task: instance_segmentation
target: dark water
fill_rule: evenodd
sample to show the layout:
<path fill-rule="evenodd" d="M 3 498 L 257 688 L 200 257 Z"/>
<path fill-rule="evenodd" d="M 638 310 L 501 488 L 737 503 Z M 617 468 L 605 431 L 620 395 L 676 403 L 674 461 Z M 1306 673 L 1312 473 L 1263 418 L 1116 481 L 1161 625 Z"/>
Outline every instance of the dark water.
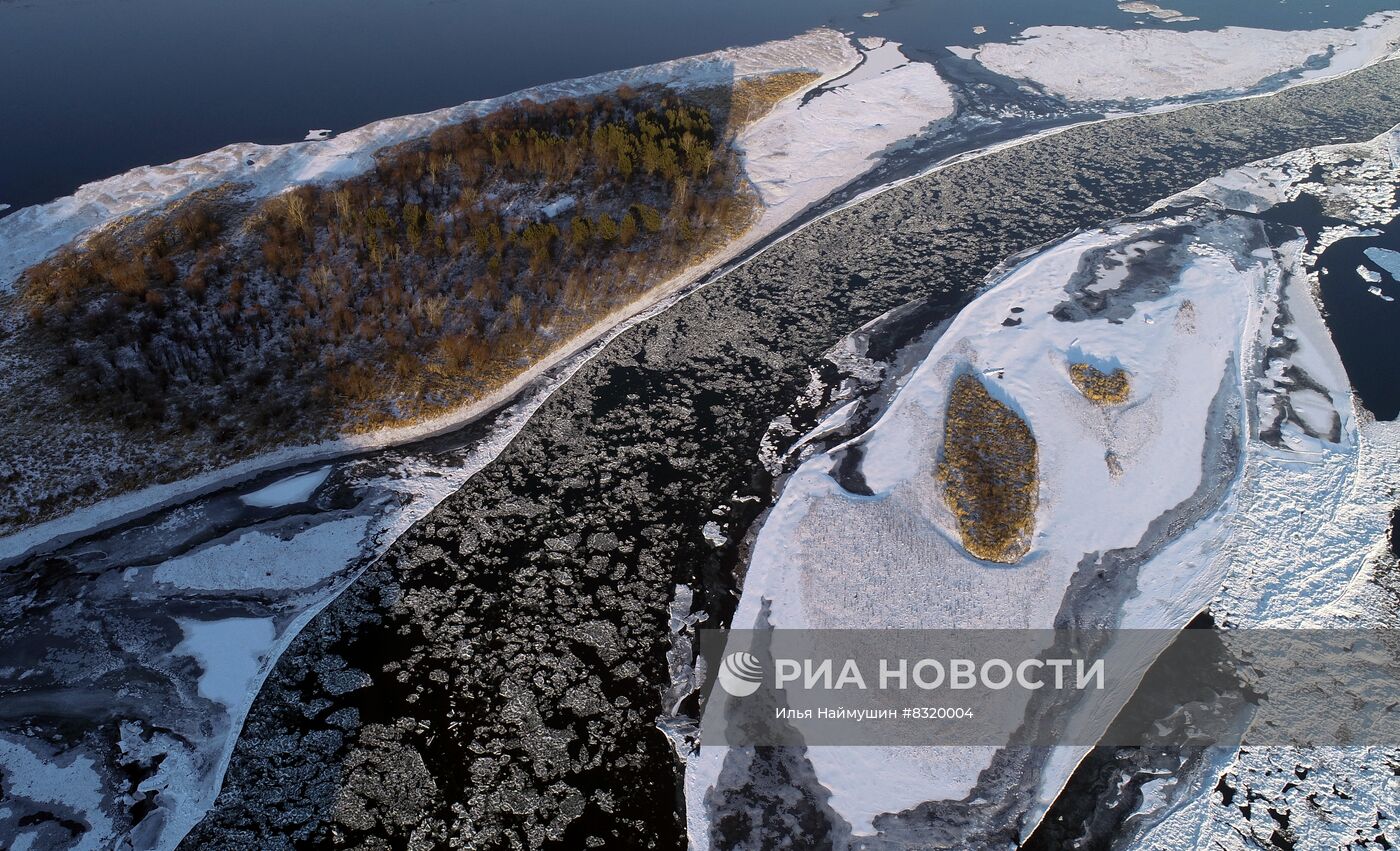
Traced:
<path fill-rule="evenodd" d="M 1048 23 L 1136 27 L 1145 19 L 1120 12 L 1110 0 L 992 0 L 976 3 L 941 0 L 714 0 L 706 3 L 627 0 L 126 0 L 0 0 L 0 201 L 16 208 L 69 194 L 79 185 L 140 165 L 166 162 L 239 141 L 276 143 L 300 140 L 310 128 L 345 130 L 379 119 L 506 93 L 528 86 L 792 35 L 820 25 L 901 40 L 917 55 L 936 58 L 945 45 L 1004 39 L 1028 26 Z M 1236 25 L 1293 28 L 1355 24 L 1386 0 L 1334 0 L 1330 3 L 1182 0 L 1169 5 L 1203 20 L 1174 28 Z M 973 26 L 986 26 L 986 36 L 973 36 Z"/>
<path fill-rule="evenodd" d="M 1387 271 L 1364 254 L 1371 247 L 1400 251 L 1400 218 L 1370 230 L 1371 234 L 1342 239 L 1323 250 L 1311 270 L 1319 273 L 1319 293 L 1323 305 L 1325 321 L 1354 391 L 1364 406 L 1379 420 L 1394 420 L 1400 413 L 1400 386 L 1394 381 L 1394 366 L 1400 359 L 1400 286 Z M 1313 251 L 1327 227 L 1356 226 L 1349 222 L 1327 216 L 1318 197 L 1306 193 L 1295 200 L 1277 205 L 1261 215 L 1261 219 L 1301 230 Z M 1380 282 L 1365 281 L 1358 270 L 1362 268 L 1378 274 Z M 1373 285 L 1393 300 L 1389 301 L 1368 291 Z"/>
<path fill-rule="evenodd" d="M 1395 365 L 1400 362 L 1400 285 L 1381 267 L 1364 255 L 1365 250 L 1374 247 L 1400 252 L 1400 220 L 1393 220 L 1379 235 L 1340 240 L 1323 252 L 1317 263 L 1321 272 L 1320 293 L 1333 339 L 1352 384 L 1364 405 L 1380 420 L 1394 420 L 1400 413 L 1400 382 L 1396 381 Z M 1378 284 L 1364 280 L 1358 272 L 1358 266 L 1379 273 L 1382 279 Z M 1373 285 L 1394 301 L 1387 301 L 1368 291 Z"/>

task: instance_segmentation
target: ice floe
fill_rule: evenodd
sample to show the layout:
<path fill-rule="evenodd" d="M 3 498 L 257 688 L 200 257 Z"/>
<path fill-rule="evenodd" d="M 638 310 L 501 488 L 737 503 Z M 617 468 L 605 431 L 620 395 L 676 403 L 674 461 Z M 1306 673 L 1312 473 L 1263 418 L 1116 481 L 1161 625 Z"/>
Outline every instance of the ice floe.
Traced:
<path fill-rule="evenodd" d="M 1400 252 L 1376 247 L 1365 249 L 1364 255 L 1377 265 L 1386 270 L 1392 280 L 1400 281 Z"/>
<path fill-rule="evenodd" d="M 229 592 L 239 589 L 307 589 L 344 572 L 362 553 L 362 541 L 367 531 L 368 519 L 359 515 L 310 525 L 305 531 L 290 535 L 256 530 L 248 531 L 227 542 L 216 542 L 193 552 L 164 561 L 152 573 L 152 582 L 187 589 Z"/>
<path fill-rule="evenodd" d="M 274 641 L 276 634 L 272 620 L 263 618 L 242 618 L 208 621 L 184 619 L 178 622 L 185 633 L 185 640 L 172 651 L 178 655 L 189 655 L 198 661 L 202 671 L 198 683 L 198 692 L 201 697 L 221 703 L 228 707 L 239 707 L 259 677 L 260 665 Z"/>
<path fill-rule="evenodd" d="M 722 546 L 728 542 L 728 538 L 724 533 L 721 525 L 714 521 L 707 521 L 702 528 L 702 535 L 709 544 L 716 547 Z"/>
<path fill-rule="evenodd" d="M 292 476 L 240 497 L 243 503 L 253 507 L 267 508 L 288 505 L 307 501 L 328 476 L 332 468 L 328 465 L 317 470 Z"/>
<path fill-rule="evenodd" d="M 1199 21 L 1199 17 L 1186 15 L 1177 10 L 1162 7 L 1152 3 L 1139 0 L 1126 0 L 1118 3 L 1118 8 L 1122 11 L 1132 14 L 1143 14 L 1167 22 L 1184 22 Z"/>

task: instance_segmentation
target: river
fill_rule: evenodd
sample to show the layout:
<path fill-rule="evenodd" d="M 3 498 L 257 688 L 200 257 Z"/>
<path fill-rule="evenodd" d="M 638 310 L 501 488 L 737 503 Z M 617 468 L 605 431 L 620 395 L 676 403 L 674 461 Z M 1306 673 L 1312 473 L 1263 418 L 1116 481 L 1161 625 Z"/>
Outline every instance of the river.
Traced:
<path fill-rule="evenodd" d="M 376 120 L 499 95 L 543 83 L 785 37 L 822 25 L 906 43 L 913 55 L 942 56 L 946 45 L 1008 39 L 1025 27 L 1046 24 L 1130 27 L 1142 22 L 1106 0 L 991 0 L 974 4 L 937 0 L 718 0 L 708 3 L 647 3 L 631 0 L 560 3 L 549 0 L 348 0 L 235 0 L 123 0 L 6 0 L 0 7 L 0 115 L 10 117 L 0 147 L 0 203 L 15 209 L 71 193 L 80 185 L 141 165 L 165 163 L 240 141 L 279 143 L 301 140 L 310 129 L 346 130 Z M 1232 25 L 1295 29 L 1356 24 L 1370 12 L 1388 8 L 1384 0 L 1335 0 L 1329 4 L 1185 1 L 1168 4 L 1200 22 L 1156 25 L 1191 29 Z"/>

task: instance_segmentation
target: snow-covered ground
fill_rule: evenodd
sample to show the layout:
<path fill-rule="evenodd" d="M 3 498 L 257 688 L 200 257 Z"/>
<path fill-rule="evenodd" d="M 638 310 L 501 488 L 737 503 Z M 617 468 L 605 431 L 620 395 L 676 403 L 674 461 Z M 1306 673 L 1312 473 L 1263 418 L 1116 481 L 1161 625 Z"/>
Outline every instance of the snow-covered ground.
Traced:
<path fill-rule="evenodd" d="M 861 436 L 806 461 L 793 473 L 758 536 L 733 625 L 746 630 L 763 620 L 776 628 L 1048 628 L 1059 615 L 1119 627 L 1178 629 L 1206 606 L 1231 625 L 1295 626 L 1375 623 L 1377 610 L 1344 602 L 1387 552 L 1385 536 L 1400 478 L 1400 428 L 1374 421 L 1357 404 L 1312 294 L 1303 239 L 1272 245 L 1258 219 L 1228 211 L 1256 213 L 1310 190 L 1323 193 L 1329 214 L 1363 226 L 1393 219 L 1400 168 L 1400 130 L 1366 145 L 1308 150 L 1228 173 L 1159 204 L 1163 215 L 1069 237 L 1005 273 L 954 321 L 876 423 Z M 965 553 L 936 478 L 949 387 L 956 375 L 971 372 L 1032 427 L 1039 447 L 1039 504 L 1032 550 L 1012 566 L 980 562 Z M 886 747 L 855 758 L 849 748 L 810 747 L 806 754 L 834 809 L 858 835 L 871 833 L 875 816 L 929 801 L 998 793 L 977 785 L 991 749 Z M 704 746 L 688 765 L 686 784 L 692 844 L 709 847 L 704 802 L 724 766 L 725 749 Z M 1132 394 L 1122 406 L 1097 406 L 1069 382 L 1068 365 L 1081 362 L 1128 370 Z M 1041 768 L 1029 825 L 1057 793 L 1083 749 L 1059 748 Z M 840 459 L 859 448 L 858 468 L 872 496 L 849 492 L 837 478 Z M 1145 847 L 1190 847 L 1192 809 L 1171 822 L 1167 841 Z M 1079 571 L 1106 569 L 1106 590 L 1078 597 L 1071 582 Z M 1094 729 L 1110 720 L 1102 703 L 1083 723 Z M 1142 671 L 1162 648 L 1153 646 L 1132 663 Z M 1127 575 L 1129 559 L 1104 560 L 1115 549 L 1140 560 Z M 1318 164 L 1324 166 L 1323 188 L 1307 182 Z M 1323 245 L 1348 234 L 1339 228 Z"/>
<path fill-rule="evenodd" d="M 1277 74 L 1297 72 L 1296 80 L 1320 79 L 1353 70 L 1391 55 L 1400 36 L 1400 14 L 1393 12 L 1373 13 L 1359 28 L 1287 31 L 1234 27 L 1211 31 L 1182 31 L 1163 29 L 1116 30 L 1062 26 L 1040 26 L 1027 29 L 1015 42 L 985 44 L 975 49 L 953 48 L 961 55 L 971 58 L 995 73 L 1032 82 L 1046 91 L 1073 101 L 1127 101 L 1187 97 L 1225 90 L 1247 91 Z"/>
<path fill-rule="evenodd" d="M 1013 271 L 960 314 L 881 419 L 858 440 L 865 452 L 859 468 L 873 497 L 846 491 L 833 475 L 841 448 L 812 458 L 794 473 L 760 533 L 733 622 L 736 628 L 754 628 L 764 602 L 772 601 L 767 620 L 774 628 L 1049 629 L 1064 605 L 1069 584 L 1087 553 L 1135 547 L 1157 518 L 1187 500 L 1200 485 L 1212 401 L 1235 361 L 1252 311 L 1251 297 L 1268 284 L 1263 261 L 1236 266 L 1247 251 L 1213 248 L 1212 241 L 1235 243 L 1233 229 L 1222 227 L 1182 245 L 1184 220 L 1126 226 L 1074 237 Z M 1040 506 L 1032 551 L 1013 567 L 982 562 L 965 553 L 933 469 L 940 452 L 948 388 L 958 374 L 978 373 L 992 394 L 1028 420 L 1040 448 Z M 971 791 L 992 750 L 971 753 L 939 748 L 890 747 L 879 755 L 880 773 L 855 773 L 847 748 L 809 748 L 818 779 L 833 792 L 831 804 L 859 833 L 869 833 L 874 816 L 935 799 L 959 799 Z M 1082 362 L 1119 364 L 1132 374 L 1132 399 L 1120 408 L 1101 408 L 1083 397 L 1068 378 L 1069 365 Z M 1078 284 L 1123 294 L 1122 310 L 1077 322 L 1055 318 L 1080 267 L 1096 251 L 1102 275 Z M 1124 279 L 1130 274 L 1171 276 L 1170 292 L 1158 295 Z M 1138 269 L 1133 264 L 1155 250 L 1180 253 L 1180 260 Z M 1022 323 L 1008 328 L 1002 321 L 1015 316 Z"/>
<path fill-rule="evenodd" d="M 746 173 L 759 192 L 766 208 L 762 220 L 775 224 L 824 197 L 876 163 L 875 158 L 885 148 L 908 138 L 933 122 L 951 117 L 956 109 L 952 90 L 931 64 L 907 60 L 895 42 L 876 39 L 864 45 L 863 62 L 851 72 L 819 87 L 819 94 L 797 108 L 786 110 L 742 132 L 738 142 L 744 150 Z"/>

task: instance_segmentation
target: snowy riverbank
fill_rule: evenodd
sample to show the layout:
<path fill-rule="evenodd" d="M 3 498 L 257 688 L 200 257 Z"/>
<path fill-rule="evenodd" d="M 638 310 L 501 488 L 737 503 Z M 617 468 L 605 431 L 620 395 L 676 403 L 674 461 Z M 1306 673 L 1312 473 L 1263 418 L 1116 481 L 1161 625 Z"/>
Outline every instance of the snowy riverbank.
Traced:
<path fill-rule="evenodd" d="M 144 167 L 85 186 L 71 197 L 23 210 L 0 221 L 0 292 L 11 285 L 22 270 L 57 247 L 113 220 L 148 211 L 191 192 L 228 182 L 246 185 L 250 196 L 273 194 L 300 183 L 332 181 L 361 172 L 379 147 L 430 134 L 437 127 L 520 100 L 574 96 L 651 83 L 695 88 L 789 70 L 810 70 L 823 76 L 803 93 L 791 97 L 739 135 L 747 173 L 764 203 L 758 223 L 721 253 L 648 292 L 646 296 L 603 319 L 491 394 L 437 418 L 312 445 L 274 448 L 254 458 L 114 497 L 0 538 L 0 561 L 244 480 L 270 470 L 408 442 L 454 430 L 513 397 L 540 374 L 576 356 L 629 318 L 666 305 L 709 270 L 722 267 L 834 190 L 850 182 L 875 163 L 882 152 L 956 114 L 954 90 L 930 64 L 909 61 L 892 42 L 875 40 L 857 47 L 833 30 L 816 30 L 796 38 L 556 83 L 437 111 L 385 120 L 323 140 L 276 146 L 239 144 L 167 165 Z M 1089 77 L 1107 82 L 1138 74 L 1134 97 L 1146 99 L 1125 110 L 1171 108 L 1166 101 L 1182 92 L 1228 96 L 1233 87 L 1253 85 L 1265 93 L 1347 72 L 1390 55 L 1400 30 L 1400 15 L 1378 12 L 1359 28 L 1285 33 L 1231 29 L 1219 31 L 1111 31 L 1074 27 L 1034 28 L 1013 45 L 987 45 L 976 51 L 954 50 L 999 73 L 1025 77 L 1051 91 L 1069 67 L 1055 56 L 1085 55 L 1104 39 L 1144 41 L 1133 51 L 1118 45 L 1102 56 L 1129 65 Z M 1262 50 L 1238 51 L 1227 67 L 1205 60 L 1245 35 L 1280 40 L 1297 48 L 1279 57 Z M 1182 70 L 1180 78 L 1139 74 L 1145 63 Z M 873 188 L 859 195 L 861 201 L 881 191 Z M 1336 48 L 1325 61 L 1307 61 Z"/>

